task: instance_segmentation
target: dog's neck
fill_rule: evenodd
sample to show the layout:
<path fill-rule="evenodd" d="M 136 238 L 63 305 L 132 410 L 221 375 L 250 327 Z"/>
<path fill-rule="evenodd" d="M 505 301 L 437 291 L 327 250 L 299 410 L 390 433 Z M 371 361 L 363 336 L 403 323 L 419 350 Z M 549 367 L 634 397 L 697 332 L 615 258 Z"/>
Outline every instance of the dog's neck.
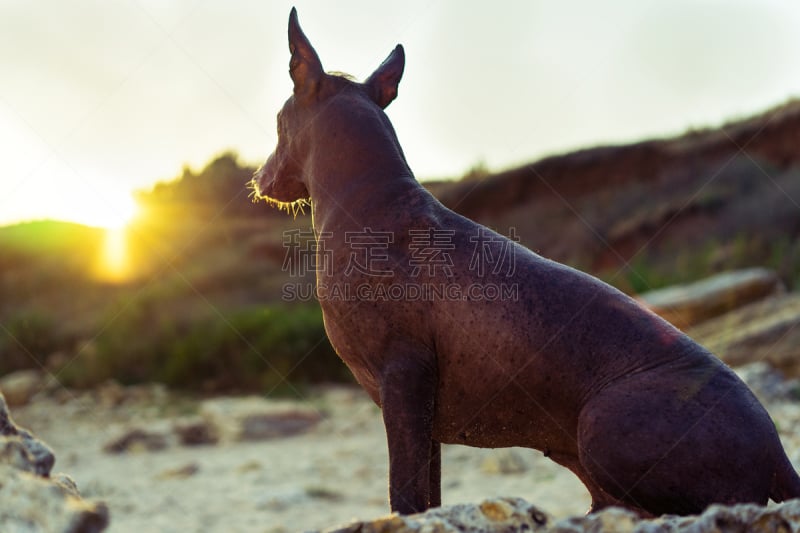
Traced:
<path fill-rule="evenodd" d="M 312 199 L 314 226 L 319 232 L 328 229 L 363 229 L 364 225 L 381 218 L 396 210 L 399 201 L 421 189 L 408 165 L 391 124 L 385 114 L 374 106 L 347 98 L 328 106 L 315 118 L 311 133 L 310 163 L 307 187 Z"/>

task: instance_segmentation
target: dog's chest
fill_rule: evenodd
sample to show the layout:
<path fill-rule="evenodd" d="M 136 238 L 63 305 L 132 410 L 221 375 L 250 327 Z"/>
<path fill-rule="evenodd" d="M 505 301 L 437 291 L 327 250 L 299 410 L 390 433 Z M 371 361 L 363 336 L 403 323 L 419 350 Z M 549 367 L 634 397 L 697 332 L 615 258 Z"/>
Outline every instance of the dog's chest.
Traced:
<path fill-rule="evenodd" d="M 379 385 L 378 362 L 381 358 L 380 345 L 376 340 L 381 337 L 379 333 L 383 328 L 366 317 L 358 318 L 362 315 L 357 309 L 359 302 L 352 302 L 347 305 L 330 302 L 321 302 L 324 318 L 326 332 L 333 348 L 342 360 L 348 367 L 358 382 L 377 403 L 379 396 Z"/>

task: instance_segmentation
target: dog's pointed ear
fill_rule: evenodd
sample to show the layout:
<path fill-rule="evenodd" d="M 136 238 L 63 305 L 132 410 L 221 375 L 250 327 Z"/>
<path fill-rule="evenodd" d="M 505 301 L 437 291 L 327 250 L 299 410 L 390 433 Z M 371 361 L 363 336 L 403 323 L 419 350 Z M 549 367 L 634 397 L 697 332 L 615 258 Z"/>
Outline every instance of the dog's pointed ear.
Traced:
<path fill-rule="evenodd" d="M 368 89 L 373 100 L 376 104 L 382 108 L 386 108 L 396 97 L 398 92 L 398 86 L 403 74 L 405 59 L 403 46 L 398 44 L 386 59 L 364 83 Z"/>
<path fill-rule="evenodd" d="M 320 60 L 315 50 L 299 25 L 296 8 L 293 7 L 290 13 L 288 31 L 289 48 L 291 53 L 290 66 L 290 75 L 294 83 L 294 93 L 298 96 L 306 96 L 315 92 L 323 75 L 323 68 Z"/>

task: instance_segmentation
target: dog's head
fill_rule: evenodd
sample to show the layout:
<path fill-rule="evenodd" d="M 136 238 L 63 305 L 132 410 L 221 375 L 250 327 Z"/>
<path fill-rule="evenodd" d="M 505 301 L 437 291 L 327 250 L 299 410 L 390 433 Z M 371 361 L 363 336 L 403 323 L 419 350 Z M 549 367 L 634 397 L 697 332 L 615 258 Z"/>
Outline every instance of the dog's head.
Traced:
<path fill-rule="evenodd" d="M 404 67 L 404 51 L 400 44 L 364 83 L 358 83 L 345 76 L 325 73 L 318 55 L 299 25 L 296 9 L 292 8 L 289 19 L 290 76 L 294 84 L 293 93 L 285 103 L 277 117 L 278 143 L 276 149 L 256 173 L 250 184 L 256 198 L 285 209 L 295 211 L 302 208 L 310 199 L 309 188 L 310 160 L 313 150 L 326 148 L 311 146 L 311 132 L 329 99 L 345 90 L 356 97 L 365 99 L 383 109 L 395 98 Z"/>

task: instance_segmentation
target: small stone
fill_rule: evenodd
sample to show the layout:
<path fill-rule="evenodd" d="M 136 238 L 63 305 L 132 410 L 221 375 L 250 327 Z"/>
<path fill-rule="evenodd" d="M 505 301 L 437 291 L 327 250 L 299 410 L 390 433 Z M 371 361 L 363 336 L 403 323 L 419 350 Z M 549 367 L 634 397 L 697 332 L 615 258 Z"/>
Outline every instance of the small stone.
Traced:
<path fill-rule="evenodd" d="M 75 497 L 80 497 L 80 493 L 76 483 L 69 475 L 62 473 L 56 473 L 51 476 L 52 481 L 61 488 L 67 493 Z"/>
<path fill-rule="evenodd" d="M 484 473 L 494 475 L 505 475 L 525 473 L 528 469 L 528 465 L 519 452 L 513 449 L 508 448 L 506 449 L 498 449 L 489 451 L 481 463 L 481 469 Z"/>
<path fill-rule="evenodd" d="M 99 405 L 107 408 L 121 405 L 126 399 L 126 390 L 120 383 L 113 379 L 109 379 L 94 389 L 94 394 Z"/>
<path fill-rule="evenodd" d="M 314 499 L 326 500 L 332 502 L 336 501 L 340 501 L 343 499 L 343 495 L 339 493 L 334 490 L 324 487 L 311 486 L 313 487 L 306 487 L 305 490 L 306 495 Z"/>
<path fill-rule="evenodd" d="M 507 520 L 510 515 L 512 510 L 508 504 L 501 500 L 488 500 L 481 503 L 479 507 L 482 514 L 488 518 L 491 522 L 498 522 Z"/>
<path fill-rule="evenodd" d="M 145 451 L 149 452 L 162 450 L 166 448 L 168 444 L 166 436 L 160 433 L 150 432 L 139 428 L 136 428 L 125 431 L 122 435 L 113 439 L 103 446 L 103 450 L 107 453 L 116 454 L 130 452 L 140 452 Z"/>
<path fill-rule="evenodd" d="M 320 422 L 322 418 L 318 411 L 310 407 L 293 402 L 271 401 L 255 396 L 242 398 L 223 398 L 205 401 L 201 406 L 200 414 L 206 420 L 220 440 L 227 442 L 261 440 L 295 435 L 308 431 Z"/>
<path fill-rule="evenodd" d="M 184 479 L 192 476 L 199 472 L 200 468 L 199 464 L 195 462 L 191 462 L 179 467 L 168 469 L 163 471 L 156 476 L 156 478 L 161 480 L 168 479 Z"/>
<path fill-rule="evenodd" d="M 179 443 L 185 446 L 212 445 L 217 443 L 218 438 L 212 425 L 206 420 L 200 417 L 192 417 L 176 420 L 173 425 L 173 429 L 177 436 Z"/>
<path fill-rule="evenodd" d="M 242 474 L 240 473 L 245 473 L 263 470 L 263 465 L 259 461 L 255 460 L 251 460 L 241 464 L 236 468 L 236 472 Z"/>

